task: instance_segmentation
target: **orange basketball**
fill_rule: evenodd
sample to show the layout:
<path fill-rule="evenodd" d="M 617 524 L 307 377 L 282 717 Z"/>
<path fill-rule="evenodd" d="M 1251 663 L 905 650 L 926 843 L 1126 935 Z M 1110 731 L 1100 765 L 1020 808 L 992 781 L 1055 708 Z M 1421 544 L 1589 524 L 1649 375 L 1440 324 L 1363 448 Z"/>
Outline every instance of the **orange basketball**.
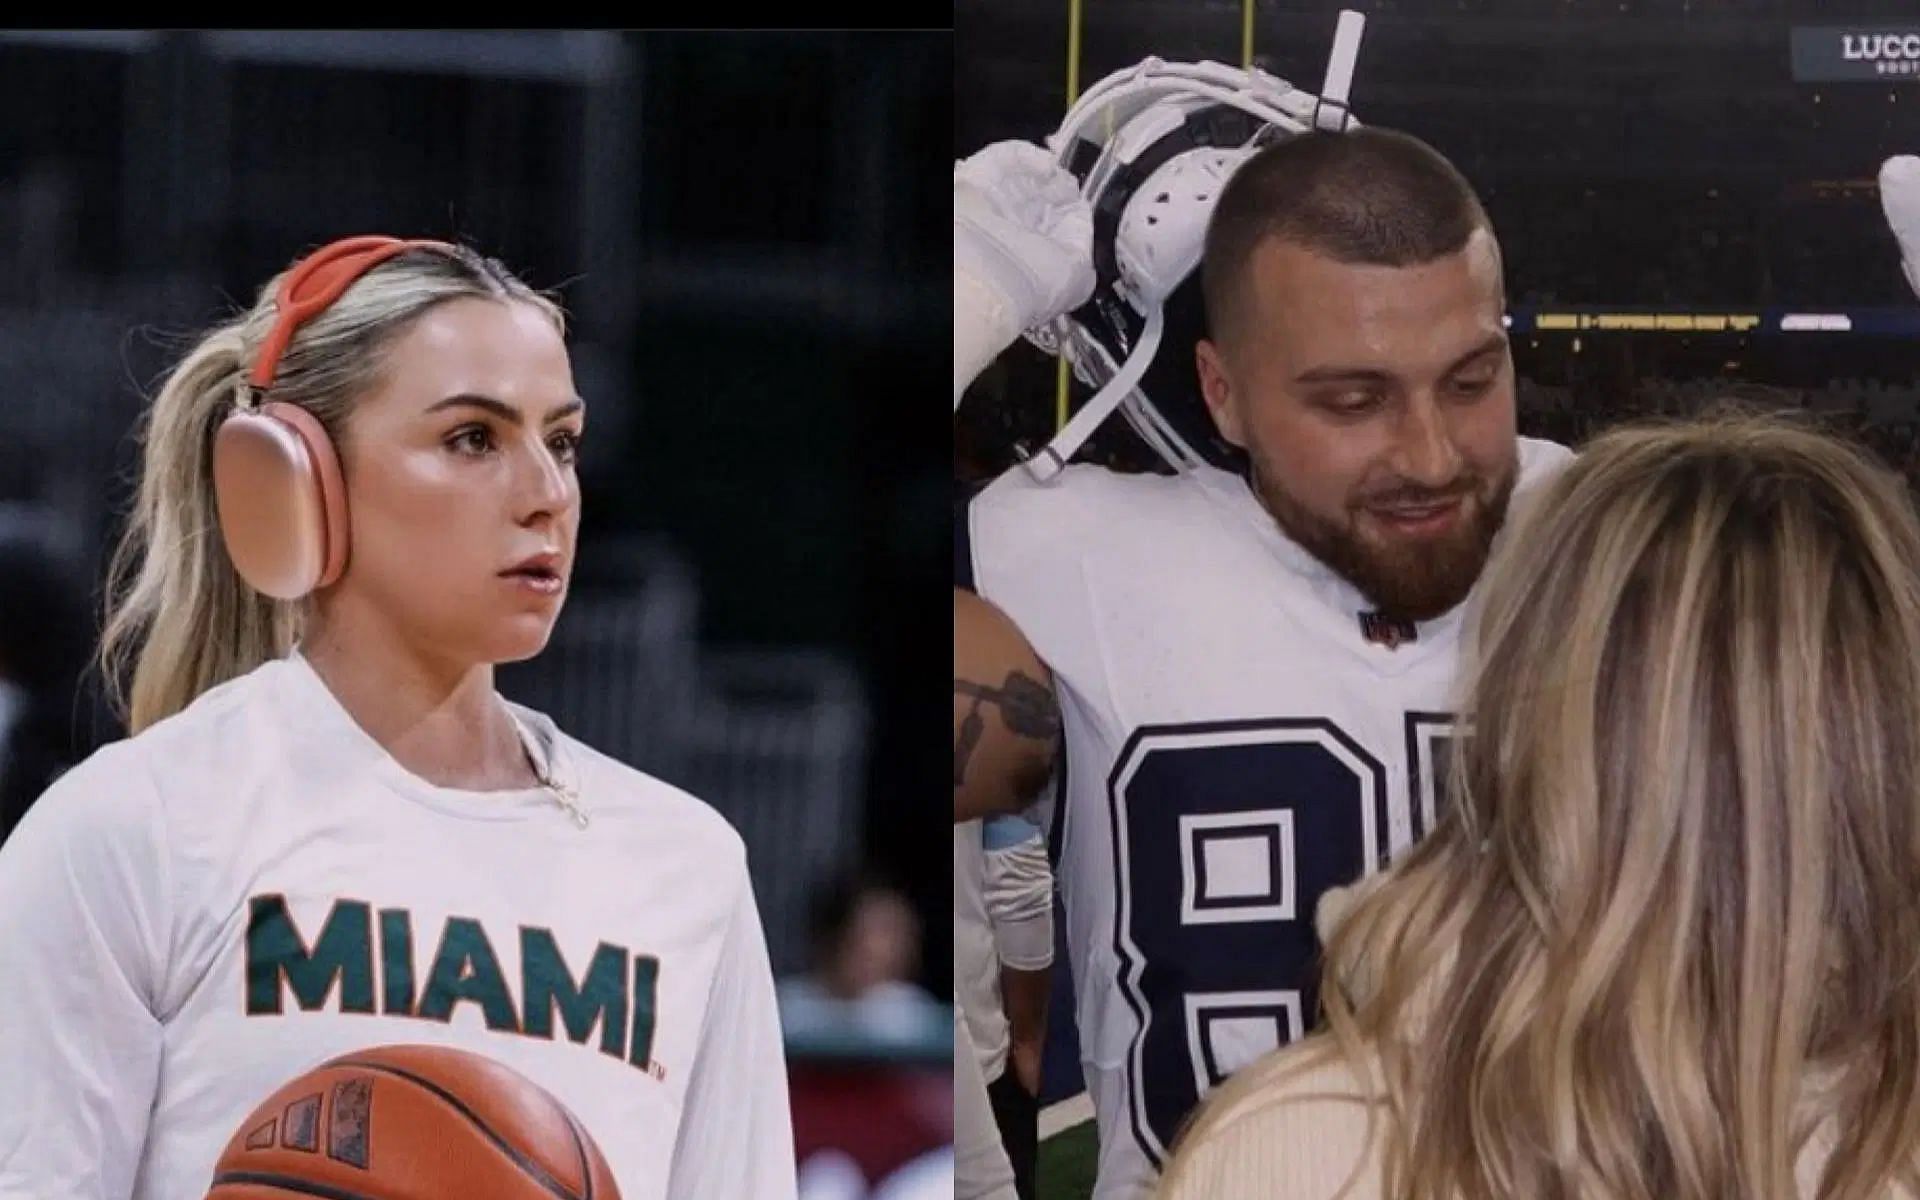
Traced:
<path fill-rule="evenodd" d="M 619 1191 L 602 1153 L 571 1113 L 553 1096 L 517 1072 L 481 1055 L 444 1046 L 396 1045 L 370 1048 L 331 1060 L 288 1082 L 255 1108 L 226 1145 L 216 1165 L 207 1200 L 276 1200 L 318 1196 L 355 1200 L 619 1200 Z"/>

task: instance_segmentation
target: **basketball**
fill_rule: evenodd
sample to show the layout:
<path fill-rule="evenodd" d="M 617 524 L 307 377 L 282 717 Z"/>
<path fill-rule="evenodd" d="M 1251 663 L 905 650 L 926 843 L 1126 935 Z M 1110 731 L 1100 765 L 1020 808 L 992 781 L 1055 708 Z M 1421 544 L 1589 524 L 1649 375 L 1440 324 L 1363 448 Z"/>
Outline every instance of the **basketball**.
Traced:
<path fill-rule="evenodd" d="M 258 1105 L 234 1132 L 217 1161 L 208 1200 L 280 1200 L 295 1196 L 326 1196 L 342 1200 L 434 1200 L 455 1196 L 475 1200 L 619 1200 L 619 1191 L 601 1151 L 569 1111 L 549 1093 L 514 1070 L 483 1056 L 445 1046 L 396 1045 L 371 1048 L 337 1057 L 289 1081 Z"/>

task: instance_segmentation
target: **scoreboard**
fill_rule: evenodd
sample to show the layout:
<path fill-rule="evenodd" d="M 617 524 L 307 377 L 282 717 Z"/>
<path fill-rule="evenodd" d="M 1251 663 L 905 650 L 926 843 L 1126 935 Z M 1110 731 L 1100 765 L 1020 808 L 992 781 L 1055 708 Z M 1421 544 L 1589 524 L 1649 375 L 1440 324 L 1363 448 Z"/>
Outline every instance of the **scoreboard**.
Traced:
<path fill-rule="evenodd" d="M 1866 307 L 1813 311 L 1778 307 L 1741 309 L 1690 309 L 1620 306 L 1517 307 L 1507 315 L 1506 324 L 1512 332 L 1534 334 L 1632 332 L 1737 335 L 1843 334 L 1908 337 L 1920 336 L 1920 307 Z"/>

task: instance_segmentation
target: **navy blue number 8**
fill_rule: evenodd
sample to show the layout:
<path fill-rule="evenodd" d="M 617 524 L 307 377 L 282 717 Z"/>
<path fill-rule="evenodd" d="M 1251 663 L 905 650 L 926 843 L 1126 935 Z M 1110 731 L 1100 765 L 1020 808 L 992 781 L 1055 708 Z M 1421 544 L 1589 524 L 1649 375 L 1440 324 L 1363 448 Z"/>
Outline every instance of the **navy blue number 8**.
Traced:
<path fill-rule="evenodd" d="M 1150 1160 L 1161 1167 L 1178 1126 L 1205 1093 L 1261 1047 L 1298 1038 L 1316 1013 L 1314 911 L 1321 894 L 1383 864 L 1390 844 L 1387 781 L 1382 764 L 1329 720 L 1270 720 L 1141 728 L 1128 740 L 1110 778 L 1118 888 L 1115 939 L 1122 993 L 1143 1026 L 1129 1057 L 1132 1129 Z"/>

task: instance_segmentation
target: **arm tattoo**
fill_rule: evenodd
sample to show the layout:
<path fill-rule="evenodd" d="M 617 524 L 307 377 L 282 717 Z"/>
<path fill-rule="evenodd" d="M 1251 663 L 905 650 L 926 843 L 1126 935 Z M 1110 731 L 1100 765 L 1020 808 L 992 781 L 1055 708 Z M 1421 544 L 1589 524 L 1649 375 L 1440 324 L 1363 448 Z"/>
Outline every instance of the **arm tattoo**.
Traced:
<path fill-rule="evenodd" d="M 1003 685 L 997 688 L 958 678 L 954 680 L 954 694 L 970 698 L 972 703 L 956 734 L 954 782 L 956 789 L 964 784 L 969 761 L 986 729 L 980 709 L 989 703 L 1000 710 L 1002 721 L 1011 732 L 1024 738 L 1051 741 L 1059 736 L 1061 720 L 1056 701 L 1050 689 L 1016 669 L 1009 673 Z"/>

